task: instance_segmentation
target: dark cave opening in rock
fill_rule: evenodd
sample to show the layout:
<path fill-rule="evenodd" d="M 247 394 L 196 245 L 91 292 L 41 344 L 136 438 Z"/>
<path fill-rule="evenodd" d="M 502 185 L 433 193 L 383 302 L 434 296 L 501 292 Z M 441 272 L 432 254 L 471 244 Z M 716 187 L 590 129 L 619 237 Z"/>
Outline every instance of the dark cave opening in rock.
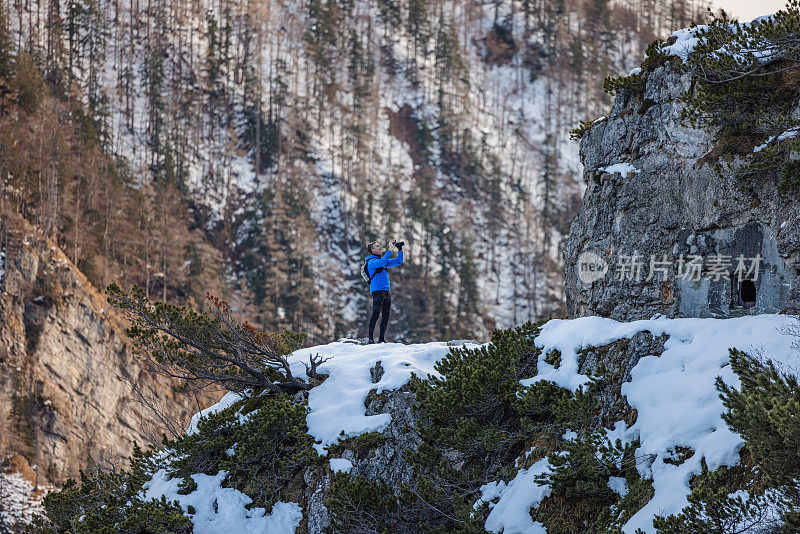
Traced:
<path fill-rule="evenodd" d="M 746 279 L 740 281 L 739 296 L 740 305 L 746 308 L 750 308 L 754 306 L 756 302 L 756 287 L 753 280 Z"/>

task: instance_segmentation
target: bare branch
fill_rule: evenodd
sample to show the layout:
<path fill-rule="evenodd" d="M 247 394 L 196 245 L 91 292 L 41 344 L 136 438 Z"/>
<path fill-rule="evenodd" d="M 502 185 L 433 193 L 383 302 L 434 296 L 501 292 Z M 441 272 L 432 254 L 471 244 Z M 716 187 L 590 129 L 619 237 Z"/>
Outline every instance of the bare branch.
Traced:
<path fill-rule="evenodd" d="M 310 355 L 309 360 L 310 366 L 304 363 L 306 371 L 306 375 L 310 378 L 324 380 L 328 376 L 317 373 L 318 366 L 326 362 L 331 359 L 330 357 L 326 358 L 323 358 L 318 354 L 314 355 Z"/>
<path fill-rule="evenodd" d="M 134 343 L 136 350 L 146 358 L 156 373 L 180 380 L 184 389 L 195 392 L 211 384 L 217 384 L 229 390 L 243 393 L 248 390 L 291 394 L 313 388 L 312 384 L 293 376 L 288 357 L 302 342 L 304 335 L 287 331 L 279 334 L 268 334 L 234 318 L 230 304 L 207 294 L 208 308 L 207 313 L 199 313 L 184 307 L 178 307 L 162 302 L 150 302 L 142 289 L 134 288 L 129 294 L 113 285 L 108 288 L 109 302 L 123 311 L 134 325 L 126 331 Z M 325 360 L 318 359 L 306 370 L 309 378 L 321 378 L 315 368 Z M 139 399 L 146 405 L 153 403 L 148 399 Z"/>

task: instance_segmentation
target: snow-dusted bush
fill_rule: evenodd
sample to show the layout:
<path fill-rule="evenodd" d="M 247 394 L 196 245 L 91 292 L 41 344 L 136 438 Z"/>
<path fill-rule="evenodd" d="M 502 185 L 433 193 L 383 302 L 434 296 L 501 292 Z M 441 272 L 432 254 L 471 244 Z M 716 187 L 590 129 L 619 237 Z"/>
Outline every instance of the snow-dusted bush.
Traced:
<path fill-rule="evenodd" d="M 413 382 L 421 414 L 428 424 L 422 430 L 423 442 L 412 458 L 417 474 L 415 490 L 419 508 L 431 528 L 449 532 L 482 531 L 487 509 L 473 506 L 482 494 L 481 488 L 487 481 L 513 476 L 519 467 L 520 458 L 526 466 L 559 446 L 567 429 L 571 427 L 583 427 L 593 414 L 595 399 L 583 388 L 574 393 L 545 380 L 529 387 L 519 384 L 521 380 L 536 374 L 536 363 L 541 351 L 533 343 L 541 325 L 529 323 L 518 328 L 494 331 L 490 344 L 474 349 L 455 349 L 436 366 L 440 376 Z M 425 503 L 437 503 L 434 508 Z"/>
<path fill-rule="evenodd" d="M 334 474 L 332 482 L 325 503 L 329 511 L 331 524 L 327 531 L 334 533 L 345 533 L 360 534 L 397 532 L 396 528 L 399 521 L 398 512 L 402 512 L 401 506 L 397 498 L 386 483 L 382 481 L 373 482 L 358 476 L 351 477 L 345 474 Z"/>
<path fill-rule="evenodd" d="M 286 501 L 301 501 L 304 470 L 319 459 L 312 447 L 314 440 L 307 432 L 305 404 L 294 404 L 285 396 L 262 395 L 240 400 L 199 420 L 189 433 L 176 440 L 165 440 L 163 452 L 143 452 L 137 447 L 132 457 L 130 471 L 96 470 L 82 475 L 80 483 L 69 480 L 60 491 L 49 494 L 45 499 L 45 514 L 36 521 L 34 532 L 150 532 L 190 532 L 209 515 L 211 523 L 201 528 L 203 532 L 216 528 L 212 521 L 220 520 L 207 510 L 197 510 L 191 502 L 209 500 L 202 497 L 210 491 L 234 493 L 227 506 L 247 501 L 249 512 L 241 509 L 242 521 L 268 521 L 263 511 L 286 505 Z M 175 491 L 163 493 L 154 489 L 154 483 L 173 486 Z M 173 499 L 184 497 L 186 501 L 179 506 Z M 198 479 L 208 487 L 198 489 Z M 207 483 L 219 479 L 216 485 Z M 235 511 L 227 510 L 228 517 Z"/>
<path fill-rule="evenodd" d="M 641 67 L 633 70 L 629 75 L 616 77 L 614 76 L 606 77 L 603 82 L 603 90 L 610 95 L 615 95 L 623 91 L 627 91 L 640 97 L 644 94 L 649 74 L 659 67 L 669 62 L 676 64 L 675 58 L 676 57 L 664 52 L 663 47 L 665 43 L 660 40 L 655 40 L 650 43 L 646 49 L 645 54 L 645 58 L 642 62 Z"/>
<path fill-rule="evenodd" d="M 268 509 L 278 500 L 286 501 L 289 492 L 294 497 L 301 483 L 303 470 L 319 457 L 312 447 L 314 440 L 307 432 L 306 418 L 307 408 L 305 404 L 294 404 L 287 396 L 260 396 L 236 402 L 231 406 L 200 420 L 196 431 L 164 444 L 175 458 L 166 469 L 169 476 L 182 479 L 189 485 L 191 476 L 197 474 L 216 475 L 221 471 L 226 471 L 225 486 L 237 489 L 251 498 L 254 505 Z"/>
<path fill-rule="evenodd" d="M 537 482 L 550 487 L 550 494 L 539 506 L 535 515 L 537 520 L 545 525 L 549 534 L 567 534 L 573 532 L 607 532 L 619 527 L 652 497 L 652 482 L 642 480 L 636 469 L 634 451 L 639 446 L 638 442 L 623 444 L 619 439 L 612 443 L 607 439 L 604 432 L 592 432 L 579 439 L 565 441 L 561 450 L 548 454 L 549 470 L 536 478 Z M 623 490 L 613 486 L 612 479 L 618 480 Z"/>
<path fill-rule="evenodd" d="M 192 533 L 192 523 L 177 505 L 164 498 L 157 500 L 145 500 L 140 492 L 144 483 L 148 480 L 153 469 L 153 456 L 143 452 L 135 446 L 130 470 L 119 470 L 110 465 L 82 472 L 80 482 L 70 479 L 63 486 L 60 491 L 48 494 L 44 499 L 45 514 L 36 518 L 27 531 L 34 533 L 70 533 L 91 534 L 100 532 L 133 533 L 155 532 Z"/>

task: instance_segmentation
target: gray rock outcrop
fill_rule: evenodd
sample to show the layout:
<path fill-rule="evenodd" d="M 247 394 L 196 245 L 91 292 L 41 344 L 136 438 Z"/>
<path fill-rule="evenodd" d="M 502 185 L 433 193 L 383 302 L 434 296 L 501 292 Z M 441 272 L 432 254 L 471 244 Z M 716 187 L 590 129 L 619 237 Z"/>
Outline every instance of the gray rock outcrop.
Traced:
<path fill-rule="evenodd" d="M 661 356 L 667 336 L 654 337 L 650 332 L 644 331 L 637 333 L 630 338 L 624 338 L 602 347 L 590 347 L 579 353 L 579 372 L 589 376 L 604 376 L 596 395 L 598 409 L 591 421 L 587 421 L 588 429 L 597 430 L 603 427 L 612 428 L 617 421 L 624 420 L 629 426 L 635 422 L 637 414 L 628 404 L 621 392 L 622 385 L 631 380 L 631 372 L 641 358 L 652 355 Z"/>
<path fill-rule="evenodd" d="M 374 415 L 386 413 L 391 414 L 391 422 L 380 434 L 380 438 L 372 440 L 366 447 L 357 438 L 348 446 L 331 456 L 349 460 L 353 466 L 350 475 L 359 476 L 373 482 L 381 480 L 398 493 L 401 485 L 412 483 L 414 470 L 406 458 L 407 451 L 416 451 L 421 442 L 418 427 L 417 415 L 413 408 L 414 396 L 407 384 L 398 389 L 381 393 L 371 392 L 365 403 L 365 415 Z M 331 475 L 326 468 L 321 470 L 317 468 L 306 471 L 304 478 L 306 489 L 305 496 L 307 500 L 307 529 L 309 534 L 321 534 L 330 522 L 329 514 L 324 503 L 327 491 L 331 483 Z"/>
<path fill-rule="evenodd" d="M 798 313 L 800 309 L 800 200 L 779 193 L 776 181 L 760 181 L 751 192 L 742 187 L 740 179 L 727 170 L 718 174 L 710 154 L 715 148 L 715 131 L 685 127 L 680 118 L 683 94 L 691 88 L 691 78 L 667 64 L 649 74 L 644 94 L 625 89 L 617 96 L 607 119 L 596 122 L 583 136 L 580 152 L 587 188 L 581 210 L 572 225 L 565 247 L 567 316 L 600 315 L 622 320 L 649 318 L 657 313 L 672 317 L 728 317 L 751 313 Z M 751 270 L 754 258 L 759 257 L 756 273 L 734 273 L 741 255 L 745 270 Z M 703 263 L 698 277 L 688 262 Z M 639 265 L 639 280 L 634 279 L 635 260 Z"/>

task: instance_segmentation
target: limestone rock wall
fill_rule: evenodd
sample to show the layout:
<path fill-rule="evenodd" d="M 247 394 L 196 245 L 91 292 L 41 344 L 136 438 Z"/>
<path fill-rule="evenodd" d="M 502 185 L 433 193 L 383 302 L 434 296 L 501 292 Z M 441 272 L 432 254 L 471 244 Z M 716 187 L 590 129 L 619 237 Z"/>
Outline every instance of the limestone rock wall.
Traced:
<path fill-rule="evenodd" d="M 766 180 L 757 184 L 753 192 L 747 191 L 736 176 L 724 170 L 720 177 L 709 154 L 715 147 L 715 132 L 685 127 L 681 122 L 682 97 L 691 87 L 691 79 L 667 64 L 650 73 L 643 95 L 629 90 L 619 94 L 607 119 L 596 122 L 582 137 L 580 152 L 587 188 L 581 209 L 573 223 L 565 246 L 567 313 L 569 317 L 600 315 L 622 320 L 649 318 L 657 313 L 673 317 L 726 317 L 749 313 L 798 313 L 800 309 L 800 200 L 779 194 L 775 183 Z M 761 258 L 757 276 L 741 277 L 753 286 L 743 287 L 734 273 L 739 255 L 747 259 L 744 266 L 749 270 L 758 254 Z M 692 276 L 687 263 L 693 255 L 702 257 L 702 276 Z M 669 266 L 669 272 L 653 269 L 654 276 L 648 280 L 652 258 Z M 714 261 L 726 267 L 729 278 L 714 275 Z M 581 276 L 580 268 L 597 268 L 598 276 Z M 632 258 L 639 260 L 639 280 L 632 276 Z"/>
<path fill-rule="evenodd" d="M 137 403 L 127 376 L 161 403 L 170 417 L 186 420 L 199 409 L 197 400 L 174 394 L 169 384 L 145 371 L 139 359 L 133 355 L 126 341 L 123 322 L 107 305 L 104 298 L 54 244 L 45 239 L 33 228 L 18 217 L 6 215 L 2 220 L 0 296 L 0 459 L 16 454 L 22 455 L 37 470 L 42 481 L 59 483 L 68 477 L 77 477 L 79 469 L 97 461 L 102 451 L 111 451 L 124 459 L 129 455 L 134 441 L 144 446 L 159 437 L 162 429 L 152 414 Z M 199 399 L 201 406 L 212 399 Z"/>

